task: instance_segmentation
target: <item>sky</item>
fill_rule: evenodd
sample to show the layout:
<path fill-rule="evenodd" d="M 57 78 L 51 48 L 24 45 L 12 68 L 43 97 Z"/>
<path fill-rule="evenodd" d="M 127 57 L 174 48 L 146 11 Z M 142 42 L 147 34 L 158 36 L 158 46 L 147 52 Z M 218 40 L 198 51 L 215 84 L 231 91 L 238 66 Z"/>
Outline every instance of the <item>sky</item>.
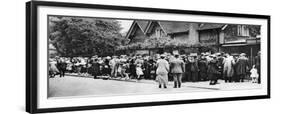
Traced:
<path fill-rule="evenodd" d="M 128 31 L 133 21 L 134 20 L 116 20 L 120 22 L 121 26 L 123 29 L 122 28 L 121 33 L 124 33 Z"/>

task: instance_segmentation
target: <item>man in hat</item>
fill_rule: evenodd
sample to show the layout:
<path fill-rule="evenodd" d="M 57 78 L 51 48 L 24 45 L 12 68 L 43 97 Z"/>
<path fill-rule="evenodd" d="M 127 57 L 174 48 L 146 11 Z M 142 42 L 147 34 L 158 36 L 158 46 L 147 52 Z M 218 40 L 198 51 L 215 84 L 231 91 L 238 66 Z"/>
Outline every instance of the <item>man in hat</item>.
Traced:
<path fill-rule="evenodd" d="M 239 82 L 242 81 L 240 82 L 244 82 L 244 79 L 246 75 L 248 68 L 249 64 L 248 62 L 248 58 L 246 58 L 246 54 L 245 53 L 241 53 L 236 63 L 236 70 L 235 68 L 237 76 Z"/>
<path fill-rule="evenodd" d="M 178 88 L 176 87 L 180 88 L 181 87 L 182 79 L 182 73 L 186 72 L 185 71 L 185 65 L 183 61 L 183 60 L 180 59 L 178 54 L 175 54 L 175 58 L 170 61 L 170 68 L 171 72 L 170 73 L 172 74 L 174 81 L 174 88 Z"/>

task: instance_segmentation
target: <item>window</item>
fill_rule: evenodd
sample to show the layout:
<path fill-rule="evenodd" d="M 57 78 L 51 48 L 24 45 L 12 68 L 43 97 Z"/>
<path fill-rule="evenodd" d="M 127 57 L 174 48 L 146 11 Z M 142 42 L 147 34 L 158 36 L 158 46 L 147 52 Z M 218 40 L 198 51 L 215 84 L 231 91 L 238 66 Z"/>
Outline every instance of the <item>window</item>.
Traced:
<path fill-rule="evenodd" d="M 249 30 L 247 26 L 243 25 L 238 25 L 237 28 L 237 35 L 240 36 L 249 36 Z"/>

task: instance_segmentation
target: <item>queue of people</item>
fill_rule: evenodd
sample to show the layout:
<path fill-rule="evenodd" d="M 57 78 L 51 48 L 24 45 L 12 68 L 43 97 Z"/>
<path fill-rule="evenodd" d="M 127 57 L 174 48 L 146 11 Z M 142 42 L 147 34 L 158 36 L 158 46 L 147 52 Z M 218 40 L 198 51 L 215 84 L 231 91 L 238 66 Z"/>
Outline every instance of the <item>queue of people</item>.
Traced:
<path fill-rule="evenodd" d="M 157 54 L 153 56 L 126 56 L 128 55 L 100 57 L 99 56 L 87 57 L 57 57 L 49 59 L 49 75 L 51 78 L 57 75 L 64 78 L 65 73 L 76 74 L 80 76 L 87 76 L 91 75 L 93 78 L 97 78 L 100 76 L 107 76 L 111 78 L 125 78 L 125 80 L 134 79 L 140 80 L 143 79 L 150 79 L 155 80 L 159 83 L 159 88 L 167 88 L 167 84 L 169 79 L 174 80 L 174 88 L 180 88 L 182 84 L 182 81 L 198 82 L 199 81 L 210 81 L 210 85 L 214 85 L 218 83 L 217 79 L 223 79 L 225 83 L 238 82 L 244 82 L 246 77 L 252 78 L 252 83 L 260 83 L 260 52 L 257 56 L 254 64 L 250 67 L 249 60 L 244 52 L 238 55 L 231 55 L 227 53 L 216 53 L 212 54 L 207 52 L 199 55 L 192 53 L 188 55 L 170 54 Z"/>

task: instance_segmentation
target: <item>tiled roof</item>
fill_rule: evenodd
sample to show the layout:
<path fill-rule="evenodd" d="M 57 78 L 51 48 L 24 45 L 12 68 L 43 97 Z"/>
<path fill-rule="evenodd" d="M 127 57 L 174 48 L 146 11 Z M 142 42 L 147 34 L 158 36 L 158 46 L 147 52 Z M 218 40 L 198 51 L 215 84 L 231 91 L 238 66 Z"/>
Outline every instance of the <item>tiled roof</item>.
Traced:
<path fill-rule="evenodd" d="M 136 22 L 140 27 L 144 32 L 146 28 L 149 22 L 150 21 L 137 20 Z"/>
<path fill-rule="evenodd" d="M 159 21 L 159 23 L 166 33 L 169 34 L 174 33 L 185 32 L 189 30 L 190 23 L 186 22 L 171 22 L 163 21 Z"/>
<path fill-rule="evenodd" d="M 203 30 L 214 29 L 221 28 L 226 24 L 213 24 L 209 23 L 205 23 L 203 24 L 200 26 L 199 26 L 198 30 Z"/>

